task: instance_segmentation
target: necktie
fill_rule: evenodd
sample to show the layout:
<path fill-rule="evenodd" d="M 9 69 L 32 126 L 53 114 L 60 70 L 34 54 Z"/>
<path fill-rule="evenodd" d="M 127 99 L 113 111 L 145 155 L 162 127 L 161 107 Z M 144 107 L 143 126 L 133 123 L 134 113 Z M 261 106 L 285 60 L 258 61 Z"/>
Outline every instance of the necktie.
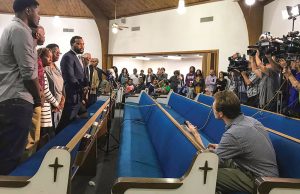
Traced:
<path fill-rule="evenodd" d="M 82 60 L 82 56 L 81 55 L 77 55 L 79 61 L 83 69 L 84 69 L 84 66 Z"/>

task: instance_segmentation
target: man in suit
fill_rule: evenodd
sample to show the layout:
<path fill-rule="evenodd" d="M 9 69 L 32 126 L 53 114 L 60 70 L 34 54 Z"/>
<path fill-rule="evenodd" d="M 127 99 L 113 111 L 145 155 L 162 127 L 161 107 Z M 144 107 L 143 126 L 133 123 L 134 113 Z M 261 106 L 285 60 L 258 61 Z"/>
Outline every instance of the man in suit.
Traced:
<path fill-rule="evenodd" d="M 82 99 L 82 93 L 84 85 L 84 66 L 81 59 L 81 55 L 84 51 L 84 42 L 81 36 L 77 36 L 72 37 L 70 42 L 71 50 L 65 54 L 62 58 L 60 65 L 65 87 L 66 97 L 65 106 L 62 115 L 61 119 L 56 130 L 56 133 L 60 132 L 64 128 L 74 119 L 77 118 L 78 113 Z"/>
<path fill-rule="evenodd" d="M 97 67 L 99 63 L 99 62 L 98 58 L 92 58 L 90 62 L 92 64 L 89 66 L 90 74 L 89 72 L 90 80 L 90 90 L 89 101 L 89 105 L 90 105 L 94 104 L 97 100 L 97 92 L 98 88 L 102 81 L 102 77 L 103 73 L 106 77 L 108 75 L 101 69 Z"/>

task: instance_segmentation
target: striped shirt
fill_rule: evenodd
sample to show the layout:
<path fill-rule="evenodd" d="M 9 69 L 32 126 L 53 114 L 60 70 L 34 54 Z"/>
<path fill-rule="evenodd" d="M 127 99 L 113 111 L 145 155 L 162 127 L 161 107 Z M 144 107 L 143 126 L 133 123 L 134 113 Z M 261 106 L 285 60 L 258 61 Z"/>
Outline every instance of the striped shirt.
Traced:
<path fill-rule="evenodd" d="M 41 123 L 41 127 L 52 127 L 53 125 L 52 120 L 51 107 L 51 103 L 54 107 L 58 107 L 59 103 L 58 102 L 54 97 L 52 93 L 51 93 L 49 89 L 49 85 L 46 73 L 44 73 L 45 86 L 44 90 L 45 100 L 44 104 L 42 108 Z"/>

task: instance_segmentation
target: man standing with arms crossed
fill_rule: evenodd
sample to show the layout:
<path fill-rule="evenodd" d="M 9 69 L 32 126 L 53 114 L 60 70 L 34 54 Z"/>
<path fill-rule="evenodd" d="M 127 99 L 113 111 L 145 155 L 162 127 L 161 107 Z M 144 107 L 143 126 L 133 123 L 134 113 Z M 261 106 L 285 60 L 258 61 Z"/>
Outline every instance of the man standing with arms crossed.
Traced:
<path fill-rule="evenodd" d="M 10 25 L 4 29 L 3 33 L 0 40 L 0 127 L 0 174 L 3 175 L 9 174 L 18 164 L 21 157 L 25 149 L 27 137 L 31 123 L 34 107 L 41 106 L 41 102 L 38 79 L 37 56 L 30 27 L 37 28 L 40 19 L 39 14 L 39 3 L 35 0 L 14 0 L 13 7 L 15 16 Z"/>

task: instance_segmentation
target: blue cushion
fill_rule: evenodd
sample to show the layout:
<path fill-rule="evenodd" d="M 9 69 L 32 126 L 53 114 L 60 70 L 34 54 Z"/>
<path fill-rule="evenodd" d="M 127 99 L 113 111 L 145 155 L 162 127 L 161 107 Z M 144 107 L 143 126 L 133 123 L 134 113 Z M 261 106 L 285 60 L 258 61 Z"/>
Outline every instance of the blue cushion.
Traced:
<path fill-rule="evenodd" d="M 128 120 L 124 122 L 121 135 L 118 165 L 118 177 L 149 177 L 158 178 L 163 177 L 162 172 L 157 159 L 156 154 L 149 137 L 144 123 L 131 121 Z"/>
<path fill-rule="evenodd" d="M 213 102 L 214 102 L 214 98 L 212 96 L 208 96 L 203 94 L 200 94 L 198 97 L 198 99 L 196 99 L 197 101 L 208 105 L 211 106 L 212 106 Z"/>
<path fill-rule="evenodd" d="M 130 102 L 125 104 L 124 109 L 123 120 L 138 120 L 142 121 L 143 120 L 142 115 L 139 109 L 139 104 L 135 103 L 130 103 Z"/>
<path fill-rule="evenodd" d="M 179 95 L 174 93 L 172 93 L 170 97 L 170 99 L 168 103 L 168 106 L 172 107 L 173 111 L 181 115 L 184 119 L 189 121 L 194 125 L 198 127 L 198 129 L 201 129 L 202 133 L 205 134 L 207 139 L 211 140 L 212 143 L 218 143 L 220 140 L 224 131 L 224 127 L 225 127 L 224 123 L 220 120 L 215 119 L 214 116 L 213 112 L 211 109 L 211 107 L 192 100 Z M 183 119 L 179 120 L 180 121 Z"/>
<path fill-rule="evenodd" d="M 262 123 L 265 126 L 272 129 L 285 134 L 299 139 L 300 137 L 300 128 L 297 126 L 300 126 L 300 120 L 298 119 L 287 117 L 286 116 L 255 108 L 244 105 L 243 106 L 242 104 L 241 109 L 244 114 L 248 116 L 252 116 Z M 212 105 L 214 99 L 212 96 L 208 96 L 201 94 L 196 100 L 203 103 L 208 105 Z"/>
<path fill-rule="evenodd" d="M 298 153 L 300 149 L 300 144 L 291 140 L 285 138 L 275 134 L 271 133 L 269 133 L 272 143 L 276 153 L 278 168 L 279 166 L 279 171 L 280 177 L 287 178 L 300 178 L 300 156 Z"/>
<path fill-rule="evenodd" d="M 148 135 L 154 149 L 162 171 L 163 177 L 180 178 L 187 171 L 190 166 L 193 159 L 196 153 L 196 149 L 191 143 L 160 109 L 155 105 L 155 103 L 151 97 L 142 92 L 139 104 L 140 106 L 140 111 L 144 119 L 145 124 L 146 123 Z M 177 142 L 181 142 L 180 144 Z"/>
<path fill-rule="evenodd" d="M 252 116 L 258 120 L 265 126 L 272 129 L 285 134 L 299 139 L 300 137 L 300 127 L 299 129 L 300 124 L 300 120 L 288 117 L 278 114 L 267 111 L 262 111 L 262 110 L 247 106 L 243 105 L 242 104 L 241 110 L 242 108 L 242 111 L 245 115 Z"/>
<path fill-rule="evenodd" d="M 166 105 L 163 105 L 163 107 L 176 121 L 182 125 L 186 119 L 178 113 L 173 109 L 170 107 Z"/>
<path fill-rule="evenodd" d="M 74 121 L 70 124 L 44 146 L 29 158 L 17 167 L 14 171 L 9 174 L 12 176 L 34 176 L 35 174 L 38 170 L 41 164 L 44 157 L 48 151 L 50 149 L 56 146 L 65 146 L 78 132 L 84 125 L 88 120 L 89 119 L 79 119 Z M 98 101 L 88 109 L 89 117 L 90 117 L 105 103 L 102 101 Z M 73 149 L 71 153 L 72 159 L 72 161 L 74 161 L 79 144 L 79 142 L 75 149 Z"/>

